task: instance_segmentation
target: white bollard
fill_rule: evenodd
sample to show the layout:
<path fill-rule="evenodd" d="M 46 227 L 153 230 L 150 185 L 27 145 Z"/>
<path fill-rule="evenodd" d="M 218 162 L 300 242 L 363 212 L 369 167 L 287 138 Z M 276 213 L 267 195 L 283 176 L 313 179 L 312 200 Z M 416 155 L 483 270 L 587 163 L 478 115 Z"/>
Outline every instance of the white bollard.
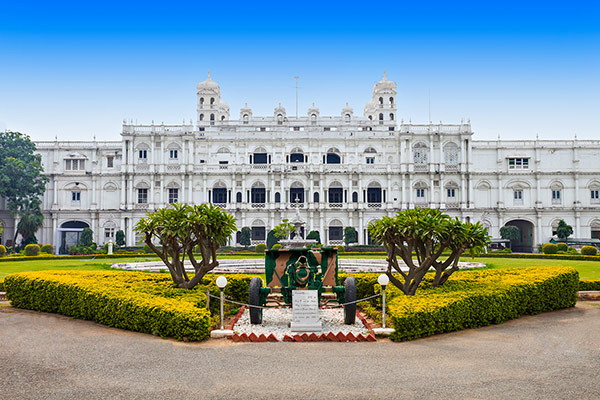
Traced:
<path fill-rule="evenodd" d="M 108 243 L 107 253 L 108 255 L 112 255 L 113 253 L 113 243 L 114 242 L 110 241 Z"/>
<path fill-rule="evenodd" d="M 216 284 L 220 290 L 220 329 L 211 331 L 211 338 L 222 338 L 227 336 L 233 334 L 233 330 L 224 329 L 224 289 L 227 284 L 227 279 L 223 276 L 219 276 L 216 280 Z"/>
<path fill-rule="evenodd" d="M 394 329 L 386 328 L 386 298 L 385 289 L 389 281 L 389 277 L 385 274 L 381 274 L 378 278 L 378 282 L 382 288 L 382 328 L 374 328 L 373 330 L 376 335 L 388 336 L 395 331 Z"/>

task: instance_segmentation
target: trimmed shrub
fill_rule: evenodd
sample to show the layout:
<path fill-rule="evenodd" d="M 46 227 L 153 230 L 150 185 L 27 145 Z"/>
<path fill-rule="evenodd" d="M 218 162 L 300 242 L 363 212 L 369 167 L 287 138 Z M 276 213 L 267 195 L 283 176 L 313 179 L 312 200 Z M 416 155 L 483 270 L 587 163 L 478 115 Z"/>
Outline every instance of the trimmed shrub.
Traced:
<path fill-rule="evenodd" d="M 264 253 L 267 247 L 266 244 L 262 243 L 260 243 L 255 246 L 255 252 L 258 253 Z"/>
<path fill-rule="evenodd" d="M 389 291 L 389 314 L 396 331 L 390 336 L 393 341 L 402 341 L 447 332 L 501 323 L 524 315 L 532 315 L 546 311 L 575 306 L 579 284 L 578 272 L 574 268 L 556 267 L 532 267 L 528 268 L 479 271 L 462 271 L 454 275 L 443 287 L 430 288 L 431 277 L 424 281 L 424 287 L 417 296 L 406 296 L 390 284 Z"/>
<path fill-rule="evenodd" d="M 0 256 L 5 256 L 7 252 L 7 250 L 5 246 L 0 244 Z"/>
<path fill-rule="evenodd" d="M 558 243 L 557 244 L 558 251 L 561 251 L 566 252 L 568 249 L 568 245 L 566 243 L 562 242 Z"/>
<path fill-rule="evenodd" d="M 5 282 L 7 297 L 14 307 L 61 314 L 80 319 L 92 320 L 105 325 L 182 340 L 203 340 L 210 336 L 211 318 L 209 311 L 205 309 L 206 301 L 206 286 L 199 286 L 193 290 L 175 288 L 169 276 L 142 272 L 116 271 L 91 272 L 87 271 L 44 271 L 13 274 L 6 277 Z"/>
<path fill-rule="evenodd" d="M 278 243 L 277 243 L 272 246 L 272 250 L 278 250 L 282 248 L 282 245 Z"/>
<path fill-rule="evenodd" d="M 25 246 L 25 255 L 28 256 L 37 256 L 40 252 L 40 246 L 36 244 L 29 244 Z"/>
<path fill-rule="evenodd" d="M 50 244 L 46 244 L 42 246 L 41 247 L 41 252 L 44 253 L 49 254 L 53 254 L 53 246 Z"/>
<path fill-rule="evenodd" d="M 344 253 L 345 251 L 345 246 L 343 245 L 338 245 L 337 247 L 336 245 L 337 252 L 340 253 Z"/>
<path fill-rule="evenodd" d="M 0 280 L 0 291 L 4 292 L 5 291 L 4 286 L 4 281 Z"/>
<path fill-rule="evenodd" d="M 579 290 L 582 291 L 600 291 L 600 280 L 580 280 L 579 285 Z"/>
<path fill-rule="evenodd" d="M 542 246 L 542 250 L 544 254 L 556 254 L 558 250 L 558 246 L 556 244 L 550 243 L 546 243 Z"/>
<path fill-rule="evenodd" d="M 577 249 L 573 248 L 570 247 L 567 251 L 566 254 L 575 255 L 579 255 L 579 251 L 578 253 Z"/>
<path fill-rule="evenodd" d="M 593 246 L 584 246 L 583 248 L 582 246 L 581 253 L 582 255 L 591 256 L 595 256 L 597 253 L 597 248 Z"/>

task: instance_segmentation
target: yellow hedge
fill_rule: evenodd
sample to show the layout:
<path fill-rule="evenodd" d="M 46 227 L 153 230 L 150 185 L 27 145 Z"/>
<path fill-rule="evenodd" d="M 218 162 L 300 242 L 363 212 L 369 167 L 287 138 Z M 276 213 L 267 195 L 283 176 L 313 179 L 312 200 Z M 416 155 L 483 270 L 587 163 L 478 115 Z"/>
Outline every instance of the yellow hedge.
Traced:
<path fill-rule="evenodd" d="M 427 277 L 415 296 L 405 296 L 396 288 L 390 285 L 388 292 L 388 312 L 396 331 L 391 336 L 391 340 L 400 341 L 468 328 L 473 328 L 500 323 L 527 314 L 532 314 L 575 306 L 579 284 L 578 272 L 574 268 L 558 267 L 531 267 L 496 270 L 474 271 L 463 271 L 456 273 L 442 287 L 434 288 L 430 287 L 431 275 Z"/>
<path fill-rule="evenodd" d="M 58 313 L 80 319 L 92 320 L 105 325 L 177 339 L 201 340 L 210 336 L 211 316 L 209 311 L 204 308 L 206 303 L 205 286 L 200 286 L 193 290 L 187 290 L 176 288 L 167 274 L 158 274 L 124 271 L 45 271 L 13 274 L 6 277 L 4 283 L 10 303 L 16 307 L 46 312 Z"/>

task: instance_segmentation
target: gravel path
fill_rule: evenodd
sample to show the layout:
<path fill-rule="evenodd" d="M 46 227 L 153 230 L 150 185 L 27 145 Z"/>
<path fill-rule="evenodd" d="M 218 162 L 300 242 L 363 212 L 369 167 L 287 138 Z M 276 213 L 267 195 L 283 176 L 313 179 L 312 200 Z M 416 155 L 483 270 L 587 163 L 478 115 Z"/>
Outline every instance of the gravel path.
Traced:
<path fill-rule="evenodd" d="M 263 323 L 260 325 L 251 325 L 248 311 L 246 309 L 234 327 L 234 332 L 251 334 L 253 332 L 257 335 L 264 334 L 267 336 L 272 333 L 280 342 L 286 334 L 292 336 L 299 332 L 292 332 L 288 325 L 292 319 L 292 308 L 282 308 L 278 309 L 263 309 Z M 368 334 L 369 332 L 357 316 L 354 325 L 344 325 L 344 312 L 342 308 L 326 309 L 320 308 L 319 313 L 323 328 L 322 332 L 315 332 L 318 334 L 326 334 L 330 332 L 336 333 L 341 332 L 344 334 L 353 333 L 354 335 L 361 334 Z"/>
<path fill-rule="evenodd" d="M 0 310 L 0 392 L 5 399 L 86 399 L 178 399 L 347 399 L 600 399 L 600 303 L 580 302 L 576 308 L 526 317 L 499 325 L 451 333 L 404 343 L 394 343 L 379 340 L 373 343 L 234 343 L 227 340 L 215 340 L 202 343 L 183 343 L 106 327 L 87 321 L 74 320 L 58 315 L 6 309 Z"/>

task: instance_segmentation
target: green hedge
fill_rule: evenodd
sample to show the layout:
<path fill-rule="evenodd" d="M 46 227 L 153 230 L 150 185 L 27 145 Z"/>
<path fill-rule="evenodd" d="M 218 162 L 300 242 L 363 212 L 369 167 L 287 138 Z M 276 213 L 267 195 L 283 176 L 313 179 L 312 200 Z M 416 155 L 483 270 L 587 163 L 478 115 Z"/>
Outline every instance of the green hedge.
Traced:
<path fill-rule="evenodd" d="M 0 291 L 3 292 L 5 291 L 4 285 L 4 281 L 2 280 L 0 280 Z"/>
<path fill-rule="evenodd" d="M 217 295 L 219 290 L 214 283 L 216 276 L 211 275 L 203 280 L 202 284 L 191 290 L 175 288 L 168 274 L 124 271 L 42 271 L 13 274 L 6 277 L 4 281 L 8 299 L 14 307 L 61 314 L 80 319 L 92 320 L 105 325 L 182 340 L 202 340 L 209 337 L 212 324 L 211 315 L 206 308 L 206 289 L 210 290 L 212 294 Z M 228 284 L 225 290 L 226 297 L 239 301 L 247 300 L 250 276 L 230 275 Z M 218 301 L 211 301 L 211 311 L 218 312 Z"/>
<path fill-rule="evenodd" d="M 579 284 L 578 272 L 574 268 L 558 267 L 531 267 L 527 268 L 480 271 L 463 271 L 454 274 L 448 282 L 439 288 L 431 288 L 431 274 L 425 278 L 416 296 L 404 296 L 395 286 L 388 289 L 388 312 L 395 329 L 390 338 L 395 341 L 402 341 L 442 333 L 500 323 L 513 319 L 525 314 L 531 315 L 546 311 L 575 306 Z"/>
<path fill-rule="evenodd" d="M 509 258 L 532 259 L 555 259 L 566 260 L 589 261 L 600 261 L 600 256 L 573 255 L 569 254 L 537 254 L 515 253 L 510 254 L 502 253 L 486 253 L 475 256 L 478 257 L 501 258 Z"/>
<path fill-rule="evenodd" d="M 579 290 L 582 291 L 600 291 L 600 280 L 580 280 L 579 283 Z"/>

